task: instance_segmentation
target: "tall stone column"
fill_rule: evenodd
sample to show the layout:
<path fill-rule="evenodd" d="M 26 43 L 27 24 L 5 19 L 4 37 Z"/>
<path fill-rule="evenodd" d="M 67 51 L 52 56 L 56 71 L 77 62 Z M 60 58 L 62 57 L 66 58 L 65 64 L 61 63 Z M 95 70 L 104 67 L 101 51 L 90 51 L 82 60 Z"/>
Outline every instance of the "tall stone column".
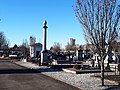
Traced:
<path fill-rule="evenodd" d="M 46 31 L 48 27 L 47 27 L 46 23 L 47 25 L 46 19 L 43 23 L 43 46 L 41 54 L 41 65 L 45 64 L 47 60 L 47 56 L 48 52 L 46 48 L 47 40 L 47 31 Z"/>
<path fill-rule="evenodd" d="M 44 42 L 43 46 L 43 50 L 46 50 L 46 46 L 47 36 L 46 37 L 47 33 L 46 31 L 48 27 L 45 25 L 47 24 L 46 19 L 43 23 L 43 44 Z"/>

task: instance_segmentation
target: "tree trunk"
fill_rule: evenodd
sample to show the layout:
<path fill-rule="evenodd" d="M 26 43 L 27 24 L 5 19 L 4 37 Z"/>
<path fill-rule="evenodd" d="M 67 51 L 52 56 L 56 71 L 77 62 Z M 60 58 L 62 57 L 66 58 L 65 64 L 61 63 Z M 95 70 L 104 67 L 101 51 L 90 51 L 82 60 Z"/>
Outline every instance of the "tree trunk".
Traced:
<path fill-rule="evenodd" d="M 102 56 L 101 63 L 101 78 L 102 86 L 104 86 L 104 60 Z"/>
<path fill-rule="evenodd" d="M 100 59 L 98 58 L 98 54 L 96 54 L 95 59 L 97 60 L 98 64 L 98 65 L 99 70 L 101 67 L 100 63 Z"/>
<path fill-rule="evenodd" d="M 110 65 L 109 64 L 110 62 L 108 58 L 107 69 L 110 70 Z"/>
<path fill-rule="evenodd" d="M 100 63 L 100 59 L 98 57 L 98 66 L 99 70 L 101 67 Z"/>
<path fill-rule="evenodd" d="M 112 51 L 111 47 L 108 47 L 108 58 L 107 69 L 111 70 L 110 69 L 110 65 L 109 65 L 112 60 L 113 60 L 112 55 Z"/>

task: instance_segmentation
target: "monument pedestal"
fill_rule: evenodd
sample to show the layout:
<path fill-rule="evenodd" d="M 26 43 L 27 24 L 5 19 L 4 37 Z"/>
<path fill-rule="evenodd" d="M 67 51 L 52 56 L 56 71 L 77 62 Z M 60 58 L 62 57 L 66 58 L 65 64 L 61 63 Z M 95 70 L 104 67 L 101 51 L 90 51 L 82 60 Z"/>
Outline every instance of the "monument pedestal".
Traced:
<path fill-rule="evenodd" d="M 47 63 L 46 62 L 48 59 L 47 54 L 48 56 L 48 51 L 46 50 L 42 50 L 41 53 L 41 65 L 46 65 Z"/>

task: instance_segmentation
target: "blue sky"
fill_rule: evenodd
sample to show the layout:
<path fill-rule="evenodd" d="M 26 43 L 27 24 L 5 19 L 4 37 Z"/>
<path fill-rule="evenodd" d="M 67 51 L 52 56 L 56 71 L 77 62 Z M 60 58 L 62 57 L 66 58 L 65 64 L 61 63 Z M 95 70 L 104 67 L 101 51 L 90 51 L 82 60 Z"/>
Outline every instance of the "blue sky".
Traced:
<path fill-rule="evenodd" d="M 66 45 L 70 37 L 76 39 L 76 43 L 79 44 L 83 44 L 85 43 L 82 30 L 78 21 L 76 17 L 72 8 L 72 5 L 75 4 L 76 0 L 0 0 L 0 19 L 1 17 L 0 26 L 0 31 L 2 31 L 6 34 L 5 35 L 10 42 L 10 46 L 12 46 L 15 44 L 19 45 L 22 44 L 23 40 L 26 39 L 29 41 L 29 38 L 31 35 L 36 37 L 37 41 L 42 43 L 43 31 L 42 32 L 43 21 L 46 19 L 48 23 L 47 26 L 48 26 L 47 33 L 47 48 L 48 48 L 54 44 L 54 42 L 59 42 L 63 48 L 65 44 Z"/>

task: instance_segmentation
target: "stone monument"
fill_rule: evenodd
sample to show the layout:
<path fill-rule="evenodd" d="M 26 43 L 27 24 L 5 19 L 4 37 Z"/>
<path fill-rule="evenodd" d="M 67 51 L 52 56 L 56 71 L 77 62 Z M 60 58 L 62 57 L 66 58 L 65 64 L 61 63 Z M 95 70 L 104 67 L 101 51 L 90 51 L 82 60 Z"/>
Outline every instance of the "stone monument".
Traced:
<path fill-rule="evenodd" d="M 45 25 L 47 24 L 46 19 L 43 23 L 43 47 L 41 53 L 41 65 L 42 65 L 46 64 L 48 51 L 47 51 L 46 47 L 47 37 L 47 31 L 46 31 L 48 27 Z"/>

